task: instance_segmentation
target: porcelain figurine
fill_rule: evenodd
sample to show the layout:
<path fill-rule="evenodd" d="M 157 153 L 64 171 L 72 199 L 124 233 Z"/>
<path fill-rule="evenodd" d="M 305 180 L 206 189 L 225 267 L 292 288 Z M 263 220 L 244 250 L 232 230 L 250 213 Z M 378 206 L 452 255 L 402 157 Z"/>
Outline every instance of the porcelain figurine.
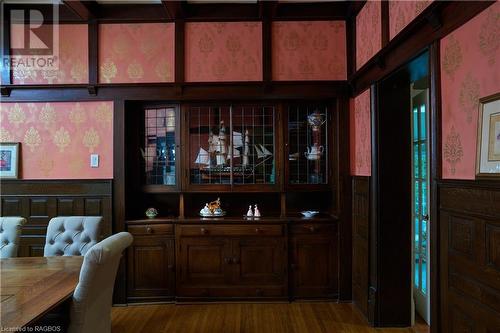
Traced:
<path fill-rule="evenodd" d="M 261 214 L 259 210 L 257 205 L 255 203 L 254 208 L 254 217 L 261 217 Z"/>
<path fill-rule="evenodd" d="M 246 217 L 253 217 L 254 215 L 252 211 L 252 207 L 250 204 L 247 212 L 246 215 Z"/>
<path fill-rule="evenodd" d="M 211 213 L 211 212 L 208 206 L 208 204 L 207 202 L 204 208 L 200 210 L 200 215 L 204 216 L 212 214 Z"/>

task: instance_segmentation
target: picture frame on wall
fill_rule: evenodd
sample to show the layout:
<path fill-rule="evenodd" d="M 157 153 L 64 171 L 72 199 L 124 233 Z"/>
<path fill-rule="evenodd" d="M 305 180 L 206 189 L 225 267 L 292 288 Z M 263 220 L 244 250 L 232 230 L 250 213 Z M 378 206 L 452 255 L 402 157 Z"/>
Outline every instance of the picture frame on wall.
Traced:
<path fill-rule="evenodd" d="M 486 97 L 480 99 L 479 108 L 477 151 L 476 174 L 476 178 L 500 178 L 500 93 L 496 93 L 496 94 Z"/>
<path fill-rule="evenodd" d="M 0 143 L 0 179 L 18 179 L 19 175 L 19 152 L 20 144 L 19 142 L 13 143 L 8 142 Z"/>

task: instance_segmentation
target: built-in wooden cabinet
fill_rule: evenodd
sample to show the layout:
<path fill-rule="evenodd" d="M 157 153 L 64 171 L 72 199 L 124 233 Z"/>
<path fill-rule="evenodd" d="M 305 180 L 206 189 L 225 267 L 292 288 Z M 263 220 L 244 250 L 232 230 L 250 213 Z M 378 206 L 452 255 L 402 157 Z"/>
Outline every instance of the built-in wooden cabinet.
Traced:
<path fill-rule="evenodd" d="M 284 237 L 284 227 L 280 225 L 265 226 L 257 225 L 188 225 L 178 225 L 176 229 L 177 253 L 177 298 L 202 298 L 255 297 L 286 297 L 287 292 L 286 287 L 286 241 Z"/>
<path fill-rule="evenodd" d="M 130 302 L 164 301 L 173 299 L 175 292 L 175 256 L 173 232 L 173 225 L 157 224 L 159 225 L 132 225 L 128 227 L 128 231 L 133 235 L 134 239 L 133 243 L 127 251 L 127 279 L 128 293 L 127 297 Z"/>
<path fill-rule="evenodd" d="M 192 301 L 251 299 L 282 300 L 301 298 L 337 298 L 339 269 L 337 221 L 339 197 L 338 177 L 333 177 L 339 169 L 337 134 L 339 127 L 335 101 L 282 101 L 276 100 L 254 101 L 211 101 L 183 102 L 178 104 L 130 102 L 125 109 L 126 151 L 125 212 L 128 230 L 134 235 L 134 243 L 128 251 L 126 264 L 128 302 L 144 302 L 161 300 Z M 227 213 L 223 219 L 199 218 L 199 210 L 218 198 L 222 201 L 221 209 Z M 250 206 L 258 205 L 263 217 L 257 220 L 243 219 Z M 304 221 L 299 213 L 303 210 L 319 210 L 322 217 Z M 151 220 L 144 219 L 144 212 L 149 206 L 159 210 L 159 216 Z"/>
<path fill-rule="evenodd" d="M 292 293 L 295 298 L 313 298 L 336 297 L 338 292 L 338 246 L 336 224 L 299 224 L 291 226 L 290 235 L 290 257 Z"/>

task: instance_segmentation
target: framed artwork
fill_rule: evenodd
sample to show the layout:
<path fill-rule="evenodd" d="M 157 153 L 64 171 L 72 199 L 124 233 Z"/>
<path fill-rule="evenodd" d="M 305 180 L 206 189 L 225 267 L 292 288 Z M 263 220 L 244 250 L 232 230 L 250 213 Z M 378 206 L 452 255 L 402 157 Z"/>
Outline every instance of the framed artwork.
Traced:
<path fill-rule="evenodd" d="M 19 168 L 19 151 L 20 143 L 10 143 L 6 142 L 4 143 L 0 143 L 0 178 L 9 179 L 17 179 L 19 174 L 18 170 Z"/>
<path fill-rule="evenodd" d="M 476 171 L 476 177 L 496 177 L 500 178 L 500 93 L 480 99 L 478 126 L 478 139 Z"/>

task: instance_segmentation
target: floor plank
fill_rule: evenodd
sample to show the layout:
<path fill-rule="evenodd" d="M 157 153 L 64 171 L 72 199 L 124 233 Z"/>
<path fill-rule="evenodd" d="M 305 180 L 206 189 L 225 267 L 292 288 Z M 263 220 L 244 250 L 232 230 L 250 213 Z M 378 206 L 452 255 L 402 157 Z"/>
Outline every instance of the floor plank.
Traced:
<path fill-rule="evenodd" d="M 213 304 L 175 305 L 171 304 L 155 305 L 143 305 L 112 308 L 112 319 L 113 323 L 112 332 L 117 333 L 149 333 L 153 332 L 206 333 L 264 333 L 268 332 L 301 333 L 328 333 L 332 332 L 347 333 L 428 333 L 428 327 L 420 321 L 414 328 L 404 328 L 376 329 L 369 327 L 364 318 L 352 304 L 341 304 L 327 302 L 274 304 L 254 304 L 250 303 L 236 304 Z"/>

